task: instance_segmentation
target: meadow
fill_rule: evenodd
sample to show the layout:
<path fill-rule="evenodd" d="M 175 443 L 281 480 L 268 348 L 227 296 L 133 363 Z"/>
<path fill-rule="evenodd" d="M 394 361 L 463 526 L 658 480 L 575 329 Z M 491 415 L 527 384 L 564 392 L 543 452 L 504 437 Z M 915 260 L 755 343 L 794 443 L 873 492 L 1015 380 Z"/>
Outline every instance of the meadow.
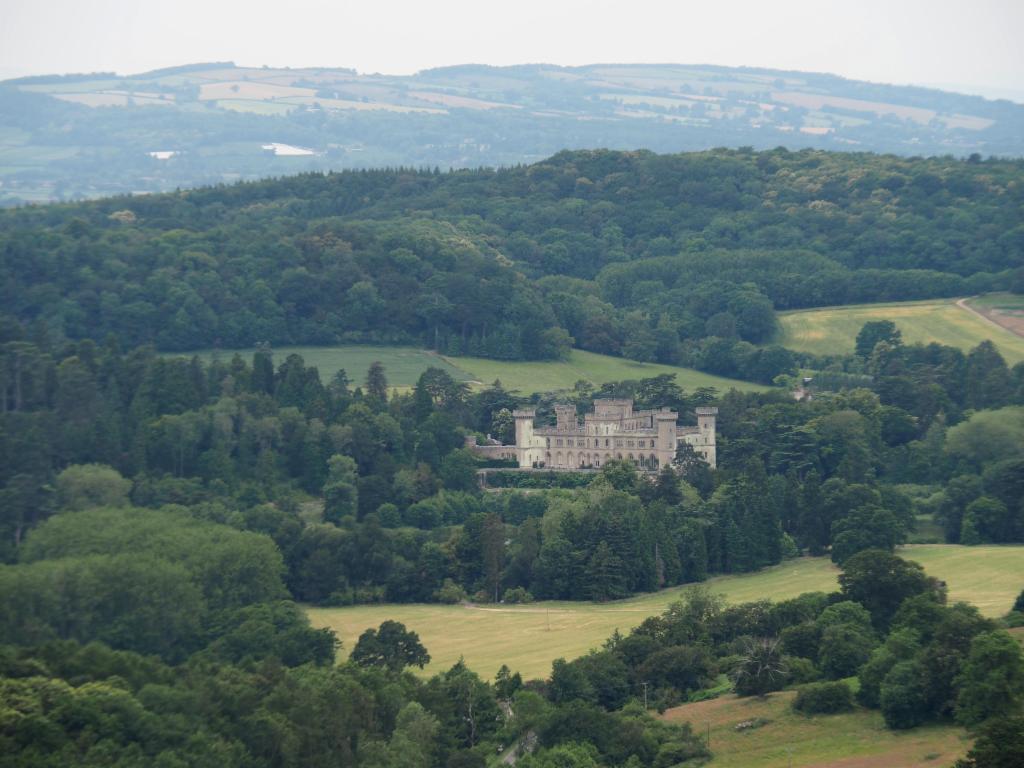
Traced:
<path fill-rule="evenodd" d="M 969 749 L 970 740 L 963 728 L 950 725 L 927 725 L 904 731 L 888 730 L 879 711 L 859 708 L 847 713 L 809 716 L 793 711 L 790 706 L 796 692 L 786 691 L 759 697 L 739 698 L 731 694 L 716 699 L 683 705 L 666 711 L 663 718 L 672 722 L 690 722 L 696 731 L 707 736 L 713 753 L 712 768 L 802 768 L 832 766 L 848 768 L 922 768 L 926 766 L 949 766 Z M 737 723 L 760 719 L 765 722 L 759 727 L 736 730 Z"/>
<path fill-rule="evenodd" d="M 426 675 L 445 670 L 463 656 L 468 665 L 483 676 L 491 677 L 504 662 L 528 678 L 547 677 L 554 658 L 574 658 L 600 646 L 616 629 L 624 633 L 681 598 L 688 585 L 607 603 L 547 601 L 524 605 L 485 605 L 391 604 L 328 608 L 308 607 L 307 612 L 314 626 L 332 628 L 343 642 L 342 655 L 347 655 L 364 629 L 378 626 L 385 619 L 397 620 L 418 633 L 433 658 L 425 671 Z M 899 554 L 922 563 L 928 573 L 947 582 L 950 602 L 965 601 L 975 604 L 987 617 L 1005 615 L 1024 585 L 1024 546 L 999 546 L 915 545 L 904 547 Z M 766 598 L 781 600 L 812 591 L 836 590 L 838 570 L 827 558 L 806 558 L 788 561 L 756 573 L 715 577 L 704 584 L 732 604 Z"/>
<path fill-rule="evenodd" d="M 1024 361 L 1024 339 L 1005 329 L 997 327 L 958 305 L 955 299 L 843 306 L 781 313 L 779 317 L 781 329 L 777 342 L 791 349 L 820 354 L 853 353 L 857 334 L 865 322 L 889 319 L 897 324 L 905 343 L 924 343 L 937 342 L 967 351 L 986 339 L 993 340 L 1009 365 Z M 985 297 L 970 300 L 972 304 L 984 305 Z"/>
<path fill-rule="evenodd" d="M 702 387 L 712 387 L 723 393 L 733 388 L 746 391 L 763 391 L 770 388 L 762 385 L 720 377 L 685 368 L 635 361 L 573 349 L 566 361 L 505 361 L 467 357 L 449 357 L 418 348 L 365 345 L 341 346 L 279 347 L 273 349 L 275 364 L 280 364 L 289 354 L 299 353 L 307 364 L 318 368 L 322 381 L 328 382 L 339 369 L 344 369 L 353 383 L 361 385 L 373 361 L 382 362 L 390 386 L 402 388 L 412 387 L 422 372 L 431 366 L 443 369 L 456 380 L 469 382 L 478 387 L 500 380 L 505 388 L 526 395 L 542 392 L 570 389 L 581 379 L 598 386 L 607 382 L 654 377 L 663 374 L 675 375 L 678 386 L 689 391 Z M 255 349 L 204 351 L 195 352 L 204 360 L 216 355 L 228 360 L 236 351 L 248 360 Z"/>
<path fill-rule="evenodd" d="M 499 378 L 505 388 L 527 394 L 572 388 L 578 380 L 584 380 L 596 385 L 622 380 L 648 378 L 665 374 L 674 375 L 679 386 L 689 391 L 702 387 L 711 387 L 723 392 L 733 388 L 746 391 L 766 391 L 767 386 L 721 377 L 691 369 L 653 363 L 645 363 L 573 349 L 566 361 L 521 361 L 507 362 L 481 358 L 463 357 L 446 358 L 459 368 L 471 373 L 473 379 L 488 385 Z"/>

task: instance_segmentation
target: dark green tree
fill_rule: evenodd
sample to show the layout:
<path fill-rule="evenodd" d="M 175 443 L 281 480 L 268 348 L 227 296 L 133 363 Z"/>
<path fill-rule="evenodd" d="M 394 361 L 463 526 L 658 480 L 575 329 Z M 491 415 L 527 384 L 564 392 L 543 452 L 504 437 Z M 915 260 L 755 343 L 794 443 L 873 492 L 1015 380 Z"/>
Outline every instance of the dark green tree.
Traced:
<path fill-rule="evenodd" d="M 377 666 L 384 667 L 392 671 L 399 671 L 409 666 L 416 666 L 421 669 L 430 662 L 430 655 L 421 643 L 417 633 L 406 629 L 405 625 L 399 622 L 388 620 L 381 623 L 377 629 L 367 629 L 360 636 L 351 654 L 350 658 L 353 662 L 362 666 Z"/>

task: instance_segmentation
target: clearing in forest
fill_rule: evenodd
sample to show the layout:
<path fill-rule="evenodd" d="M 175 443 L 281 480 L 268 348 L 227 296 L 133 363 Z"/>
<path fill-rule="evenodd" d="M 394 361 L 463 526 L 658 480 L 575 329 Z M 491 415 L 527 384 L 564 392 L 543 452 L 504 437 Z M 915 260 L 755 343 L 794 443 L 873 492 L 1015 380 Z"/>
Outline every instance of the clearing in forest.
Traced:
<path fill-rule="evenodd" d="M 581 379 L 598 386 L 607 382 L 656 377 L 663 374 L 673 374 L 679 386 L 690 392 L 701 387 L 712 387 L 723 393 L 733 388 L 744 391 L 764 391 L 768 386 L 716 376 L 691 369 L 652 363 L 645 363 L 573 349 L 566 361 L 504 361 L 480 358 L 443 356 L 431 351 L 417 348 L 368 345 L 278 347 L 273 349 L 275 367 L 293 353 L 301 354 L 306 365 L 318 367 L 322 382 L 327 383 L 339 369 L 344 369 L 353 385 L 362 385 L 371 362 L 380 361 L 384 366 L 389 386 L 403 388 L 414 386 L 419 376 L 430 366 L 443 369 L 456 380 L 471 382 L 477 387 L 488 386 L 498 379 L 506 389 L 525 395 L 541 392 L 571 389 Z M 204 351 L 193 353 L 208 361 L 215 354 L 225 361 L 237 352 L 250 362 L 255 349 Z"/>
<path fill-rule="evenodd" d="M 786 691 L 759 697 L 739 698 L 731 694 L 712 700 L 687 704 L 666 711 L 663 718 L 671 722 L 690 722 L 695 732 L 708 738 L 714 757 L 710 764 L 711 768 L 874 768 L 920 768 L 951 765 L 970 748 L 970 740 L 964 729 L 950 725 L 927 725 L 904 731 L 894 731 L 887 728 L 879 711 L 859 708 L 847 713 L 808 716 L 793 711 L 790 706 L 796 692 Z M 736 728 L 739 723 L 761 723 L 756 727 Z"/>
<path fill-rule="evenodd" d="M 968 309 L 958 305 L 955 298 L 914 302 L 856 305 L 794 311 L 780 314 L 781 333 L 778 342 L 791 349 L 820 354 L 853 353 L 857 334 L 867 321 L 891 320 L 898 326 L 905 343 L 926 343 L 935 342 L 959 348 L 965 352 L 987 339 L 995 343 L 1009 365 L 1024 361 L 1024 338 L 987 321 Z M 981 311 L 988 297 L 971 298 L 967 303 Z"/>
<path fill-rule="evenodd" d="M 448 668 L 462 657 L 479 675 L 491 678 L 504 663 L 527 678 L 547 678 L 553 660 L 560 657 L 572 659 L 600 646 L 617 629 L 624 634 L 650 616 L 661 613 L 689 587 L 683 586 L 609 603 L 554 601 L 520 605 L 379 604 L 334 608 L 308 607 L 307 612 L 314 626 L 332 628 L 343 642 L 342 655 L 349 653 L 362 632 L 388 619 L 399 621 L 418 633 L 433 659 L 424 672 L 430 675 Z M 1006 615 L 1024 584 L 1024 546 L 913 545 L 898 550 L 900 556 L 920 562 L 928 573 L 947 582 L 950 602 L 963 601 L 975 604 L 987 616 Z M 827 558 L 804 557 L 753 573 L 715 577 L 704 584 L 733 604 L 762 599 L 784 600 L 806 592 L 836 590 L 838 570 Z"/>

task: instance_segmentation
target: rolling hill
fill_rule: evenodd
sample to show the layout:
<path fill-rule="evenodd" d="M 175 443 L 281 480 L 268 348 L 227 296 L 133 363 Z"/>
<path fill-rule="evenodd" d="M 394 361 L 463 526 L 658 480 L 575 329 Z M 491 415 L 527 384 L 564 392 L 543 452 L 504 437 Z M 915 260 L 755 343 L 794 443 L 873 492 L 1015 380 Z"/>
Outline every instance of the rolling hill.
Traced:
<path fill-rule="evenodd" d="M 165 190 L 311 170 L 397 166 L 479 167 L 530 163 L 565 148 L 642 148 L 670 152 L 725 146 L 813 148 L 885 152 L 908 155 L 932 154 L 1021 156 L 1024 152 L 1024 105 L 916 87 L 878 85 L 822 74 L 715 66 L 606 64 L 575 67 L 544 65 L 497 67 L 466 65 L 423 71 L 411 76 L 361 74 L 349 69 L 280 69 L 247 67 L 225 62 L 183 66 L 126 76 L 104 73 L 32 77 L 0 82 L 0 204 Z"/>
<path fill-rule="evenodd" d="M 329 381 L 339 369 L 344 369 L 350 380 L 356 384 L 363 382 L 370 365 L 376 361 L 383 365 L 390 387 L 410 388 L 428 367 L 442 368 L 455 379 L 479 387 L 500 380 L 506 389 L 525 395 L 571 389 L 580 379 L 598 387 L 604 383 L 647 378 L 668 374 L 675 376 L 677 385 L 689 391 L 704 387 L 724 392 L 733 389 L 744 391 L 767 391 L 769 387 L 750 382 L 722 377 L 683 367 L 641 362 L 574 349 L 566 360 L 554 361 L 502 361 L 483 358 L 442 356 L 432 351 L 415 348 L 372 345 L 351 345 L 322 347 L 283 347 L 274 349 L 275 362 L 279 364 L 291 353 L 300 354 L 307 365 L 317 367 L 323 381 Z M 249 359 L 255 349 L 204 351 L 196 353 L 204 360 L 217 355 L 223 360 L 236 352 Z"/>

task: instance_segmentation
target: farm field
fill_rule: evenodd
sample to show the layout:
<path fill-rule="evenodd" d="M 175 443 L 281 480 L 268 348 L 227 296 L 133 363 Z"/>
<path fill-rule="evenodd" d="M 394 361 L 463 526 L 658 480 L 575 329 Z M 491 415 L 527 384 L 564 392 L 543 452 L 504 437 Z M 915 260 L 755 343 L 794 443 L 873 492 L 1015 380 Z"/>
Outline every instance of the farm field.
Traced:
<path fill-rule="evenodd" d="M 853 353 L 856 335 L 865 322 L 889 319 L 897 324 L 906 343 L 937 342 L 967 351 L 987 338 L 994 342 L 1010 366 L 1024 360 L 1024 339 L 1005 329 L 997 327 L 956 304 L 955 298 L 928 301 L 842 306 L 780 313 L 781 332 L 777 342 L 791 349 L 821 354 L 841 352 Z M 981 308 L 986 297 L 979 297 L 969 302 Z"/>
<path fill-rule="evenodd" d="M 332 628 L 343 642 L 342 654 L 350 652 L 361 632 L 391 618 L 418 632 L 434 661 L 424 671 L 429 674 L 448 668 L 463 655 L 467 664 L 481 675 L 491 677 L 504 662 L 528 678 L 548 676 L 551 662 L 558 657 L 573 658 L 601 645 L 616 629 L 624 633 L 680 598 L 687 585 L 606 604 L 550 601 L 518 606 L 412 604 L 365 605 L 339 608 L 308 607 L 307 612 L 314 626 Z M 915 545 L 901 548 L 900 555 L 920 562 L 929 573 L 948 582 L 950 602 L 967 601 L 976 604 L 986 616 L 1005 615 L 1024 582 L 1024 546 L 999 546 Z M 756 573 L 715 577 L 704 584 L 733 604 L 765 598 L 785 599 L 810 591 L 836 590 L 838 570 L 827 558 L 799 558 Z"/>
<path fill-rule="evenodd" d="M 1024 295 L 1013 294 L 1006 292 L 1000 292 L 974 297 L 967 302 L 968 306 L 988 319 L 1020 337 L 1024 337 Z"/>
<path fill-rule="evenodd" d="M 963 728 L 949 725 L 927 725 L 904 731 L 887 730 L 879 711 L 859 708 L 849 713 L 809 716 L 794 712 L 790 707 L 795 691 L 772 693 L 765 698 L 738 698 L 731 694 L 712 700 L 683 705 L 666 711 L 663 718 L 672 722 L 690 722 L 696 732 L 709 735 L 714 759 L 708 764 L 712 768 L 801 768 L 832 766 L 852 768 L 915 768 L 927 766 L 950 766 L 970 748 L 970 740 Z M 736 732 L 735 724 L 758 718 L 768 720 L 763 726 Z"/>
<path fill-rule="evenodd" d="M 662 374 L 674 374 L 680 387 L 691 391 L 699 387 L 714 387 L 722 393 L 732 388 L 748 391 L 770 389 L 762 385 L 710 375 L 692 369 L 638 362 L 573 349 L 568 360 L 540 362 L 506 361 L 466 357 L 447 357 L 419 348 L 365 345 L 325 347 L 281 347 L 273 349 L 275 364 L 280 364 L 291 353 L 299 353 L 307 364 L 318 368 L 322 381 L 327 382 L 340 369 L 345 369 L 351 382 L 362 383 L 369 367 L 375 360 L 383 363 L 390 387 L 412 387 L 421 373 L 431 366 L 442 368 L 457 380 L 489 385 L 498 378 L 505 388 L 525 395 L 541 392 L 572 388 L 582 378 L 596 385 L 612 381 L 653 377 Z M 229 359 L 236 351 L 248 360 L 255 350 L 251 349 L 216 351 L 222 359 Z M 211 349 L 195 352 L 203 359 L 209 359 L 215 354 Z"/>

